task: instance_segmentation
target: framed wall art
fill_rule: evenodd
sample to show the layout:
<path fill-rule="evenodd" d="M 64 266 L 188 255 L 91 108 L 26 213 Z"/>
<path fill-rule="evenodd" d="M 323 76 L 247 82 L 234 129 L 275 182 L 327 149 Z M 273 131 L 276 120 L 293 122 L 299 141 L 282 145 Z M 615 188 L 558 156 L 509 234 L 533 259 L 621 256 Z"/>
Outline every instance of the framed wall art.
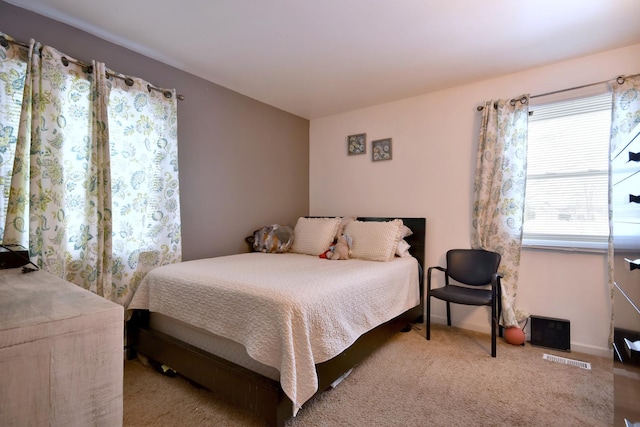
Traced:
<path fill-rule="evenodd" d="M 393 139 L 389 138 L 372 141 L 372 161 L 392 160 L 392 140 Z"/>
<path fill-rule="evenodd" d="M 347 138 L 348 151 L 348 155 L 352 155 L 365 154 L 366 150 L 366 133 L 360 133 L 362 134 L 349 135 Z"/>

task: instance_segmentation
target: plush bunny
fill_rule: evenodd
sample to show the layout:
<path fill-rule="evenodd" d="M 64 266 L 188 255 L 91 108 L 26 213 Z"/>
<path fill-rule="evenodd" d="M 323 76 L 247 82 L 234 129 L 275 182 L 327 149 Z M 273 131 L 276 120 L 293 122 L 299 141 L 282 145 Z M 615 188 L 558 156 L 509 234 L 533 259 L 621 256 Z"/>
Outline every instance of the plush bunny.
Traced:
<path fill-rule="evenodd" d="M 341 260 L 348 259 L 351 254 L 352 238 L 347 235 L 342 235 L 338 240 L 334 246 L 332 252 L 327 254 L 327 259 L 336 260 Z"/>

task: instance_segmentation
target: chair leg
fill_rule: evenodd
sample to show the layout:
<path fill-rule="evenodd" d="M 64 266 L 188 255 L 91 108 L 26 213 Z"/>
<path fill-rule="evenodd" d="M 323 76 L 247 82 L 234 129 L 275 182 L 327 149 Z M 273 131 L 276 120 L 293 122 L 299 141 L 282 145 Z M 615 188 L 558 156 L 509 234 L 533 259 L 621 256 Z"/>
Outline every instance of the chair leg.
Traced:
<path fill-rule="evenodd" d="M 451 326 L 451 315 L 450 308 L 450 304 L 447 300 L 446 304 L 447 318 L 447 322 L 448 326 Z"/>
<path fill-rule="evenodd" d="M 492 322 L 491 341 L 492 339 L 491 348 L 491 353 L 492 357 L 496 358 L 496 329 L 499 327 L 497 318 L 493 317 Z"/>
<path fill-rule="evenodd" d="M 497 330 L 500 328 L 499 323 L 499 318 L 497 310 L 495 299 L 492 301 L 491 308 L 492 316 L 491 323 L 491 353 L 492 357 L 496 358 L 496 338 Z"/>
<path fill-rule="evenodd" d="M 502 312 L 502 301 L 501 294 L 502 294 L 500 285 L 499 287 L 498 285 L 497 294 L 497 315 L 498 329 L 499 337 L 503 337 L 504 328 L 500 325 L 501 316 Z"/>
<path fill-rule="evenodd" d="M 425 323 L 426 335 L 426 339 L 430 341 L 430 298 L 427 294 L 426 303 L 426 318 Z"/>

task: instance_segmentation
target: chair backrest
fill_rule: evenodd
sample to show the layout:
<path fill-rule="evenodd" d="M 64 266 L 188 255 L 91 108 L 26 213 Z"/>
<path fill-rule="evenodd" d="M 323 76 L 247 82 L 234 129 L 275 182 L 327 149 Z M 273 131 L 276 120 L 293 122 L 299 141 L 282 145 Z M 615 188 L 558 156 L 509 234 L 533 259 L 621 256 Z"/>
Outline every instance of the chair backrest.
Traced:
<path fill-rule="evenodd" d="M 475 286 L 482 286 L 490 284 L 492 280 L 492 276 L 497 272 L 501 259 L 501 255 L 494 252 L 478 249 L 452 249 L 447 252 L 447 275 L 458 282 L 468 285 Z"/>

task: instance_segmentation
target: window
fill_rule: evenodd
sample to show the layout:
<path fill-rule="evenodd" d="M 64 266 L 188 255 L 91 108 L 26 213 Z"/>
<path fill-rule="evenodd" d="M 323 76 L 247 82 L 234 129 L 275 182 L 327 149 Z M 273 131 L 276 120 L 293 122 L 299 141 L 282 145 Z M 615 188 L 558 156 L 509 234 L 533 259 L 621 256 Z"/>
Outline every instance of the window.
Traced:
<path fill-rule="evenodd" d="M 528 138 L 527 173 L 523 245 L 531 247 L 547 247 L 589 250 L 605 249 L 609 233 L 608 212 L 608 187 L 609 143 L 612 102 L 610 92 L 571 100 L 558 101 L 530 107 Z"/>

